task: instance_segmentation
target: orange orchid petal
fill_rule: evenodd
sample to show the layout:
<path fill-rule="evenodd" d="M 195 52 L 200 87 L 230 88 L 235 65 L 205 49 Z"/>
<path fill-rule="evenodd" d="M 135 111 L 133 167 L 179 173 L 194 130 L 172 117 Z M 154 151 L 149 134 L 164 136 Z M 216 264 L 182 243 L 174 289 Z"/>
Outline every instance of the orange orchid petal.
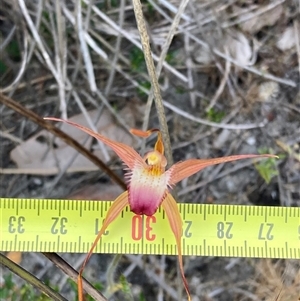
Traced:
<path fill-rule="evenodd" d="M 105 219 L 101 228 L 97 235 L 96 239 L 93 243 L 91 248 L 82 265 L 78 275 L 78 290 L 83 293 L 82 279 L 82 275 L 83 271 L 97 244 L 101 238 L 105 231 L 109 225 L 111 223 L 116 219 L 124 208 L 129 204 L 128 201 L 128 191 L 124 191 L 121 195 L 117 197 L 110 207 L 106 215 Z M 81 295 L 80 300 L 81 301 L 82 299 L 82 294 L 78 294 Z"/>
<path fill-rule="evenodd" d="M 105 144 L 112 148 L 115 152 L 126 165 L 131 169 L 133 168 L 136 162 L 139 162 L 143 164 L 143 160 L 139 154 L 131 147 L 125 144 L 118 142 L 112 140 L 100 134 L 95 132 L 88 128 L 74 122 L 62 119 L 51 117 L 44 117 L 45 120 L 58 121 L 66 123 L 75 127 L 83 131 L 97 139 L 101 141 Z"/>
<path fill-rule="evenodd" d="M 227 162 L 239 160 L 244 159 L 270 157 L 275 158 L 278 156 L 266 154 L 260 155 L 247 154 L 245 155 L 238 155 L 209 159 L 191 159 L 181 162 L 175 164 L 168 170 L 171 174 L 170 185 L 174 185 L 183 179 L 188 177 L 209 166 L 215 165 Z"/>
<path fill-rule="evenodd" d="M 130 131 L 133 135 L 143 138 L 148 138 L 151 134 L 155 132 L 159 132 L 159 129 L 153 129 L 145 131 L 138 129 L 132 128 L 134 129 L 130 129 Z"/>
<path fill-rule="evenodd" d="M 162 137 L 161 133 L 159 129 L 153 129 L 145 131 L 137 129 L 131 129 L 130 132 L 135 135 L 139 137 L 146 138 L 150 136 L 153 133 L 157 132 L 158 134 L 157 140 L 155 145 L 154 149 L 162 154 L 164 154 L 164 147 L 162 139 Z"/>
<path fill-rule="evenodd" d="M 185 277 L 184 272 L 182 256 L 182 250 L 181 243 L 182 229 L 183 225 L 180 213 L 177 204 L 175 200 L 170 193 L 167 193 L 167 194 L 161 205 L 165 212 L 169 222 L 171 228 L 174 234 L 176 240 L 178 255 L 179 265 L 181 274 L 186 292 L 188 296 L 188 301 L 192 300 L 191 299 L 190 292 L 188 286 L 187 281 Z"/>

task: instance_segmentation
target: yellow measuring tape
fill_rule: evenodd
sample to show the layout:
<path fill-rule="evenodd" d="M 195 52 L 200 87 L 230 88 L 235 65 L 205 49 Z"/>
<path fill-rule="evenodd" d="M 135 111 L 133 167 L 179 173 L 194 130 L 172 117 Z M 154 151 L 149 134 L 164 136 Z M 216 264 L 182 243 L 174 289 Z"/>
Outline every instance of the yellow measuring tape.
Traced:
<path fill-rule="evenodd" d="M 289 258 L 300 259 L 300 208 L 227 205 L 190 204 L 178 204 L 183 220 L 183 255 L 280 258 Z M 111 202 L 106 201 L 72 200 L 13 199 L 8 198 L 0 198 L 0 251 L 47 252 L 88 252 L 99 230 Z M 99 243 L 95 252 L 103 253 L 142 254 L 158 254 L 177 255 L 175 240 L 163 210 L 159 210 L 153 217 L 134 215 L 127 207 L 119 217 L 109 227 Z"/>

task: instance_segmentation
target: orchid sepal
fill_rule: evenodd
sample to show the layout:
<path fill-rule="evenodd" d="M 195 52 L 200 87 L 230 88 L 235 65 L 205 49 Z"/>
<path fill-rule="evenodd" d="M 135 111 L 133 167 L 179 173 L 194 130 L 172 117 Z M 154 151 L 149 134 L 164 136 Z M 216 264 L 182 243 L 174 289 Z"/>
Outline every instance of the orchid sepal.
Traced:
<path fill-rule="evenodd" d="M 114 151 L 127 166 L 131 169 L 133 168 L 136 162 L 143 164 L 143 160 L 141 156 L 131 147 L 123 143 L 114 141 L 100 134 L 95 132 L 88 128 L 76 123 L 71 121 L 58 118 L 50 117 L 44 117 L 45 120 L 57 121 L 66 123 L 79 129 L 97 139 L 113 149 Z"/>
<path fill-rule="evenodd" d="M 102 236 L 105 232 L 107 228 L 120 214 L 125 207 L 129 204 L 128 201 L 128 191 L 125 191 L 120 195 L 116 198 L 108 210 L 105 218 L 101 228 L 97 235 L 97 236 L 92 245 L 89 252 L 84 261 L 79 271 L 77 279 L 78 287 L 78 292 L 83 292 L 82 276 L 84 268 L 92 254 L 93 251 L 97 245 Z M 78 293 L 79 301 L 84 301 L 82 293 Z"/>
<path fill-rule="evenodd" d="M 179 266 L 181 275 L 186 292 L 188 297 L 188 301 L 190 301 L 191 297 L 187 281 L 185 277 L 184 272 L 182 254 L 181 240 L 183 228 L 183 224 L 181 216 L 176 202 L 172 195 L 168 193 L 165 198 L 161 205 L 165 212 L 172 231 L 174 235 L 176 241 L 178 258 Z"/>
<path fill-rule="evenodd" d="M 269 154 L 264 154 L 260 155 L 254 154 L 247 154 L 243 155 L 237 155 L 208 159 L 189 159 L 185 161 L 176 163 L 168 170 L 171 174 L 170 182 L 171 186 L 176 184 L 182 180 L 198 172 L 207 167 L 228 162 L 236 161 L 243 159 L 266 158 L 270 157 L 274 158 L 278 158 L 278 156 Z"/>

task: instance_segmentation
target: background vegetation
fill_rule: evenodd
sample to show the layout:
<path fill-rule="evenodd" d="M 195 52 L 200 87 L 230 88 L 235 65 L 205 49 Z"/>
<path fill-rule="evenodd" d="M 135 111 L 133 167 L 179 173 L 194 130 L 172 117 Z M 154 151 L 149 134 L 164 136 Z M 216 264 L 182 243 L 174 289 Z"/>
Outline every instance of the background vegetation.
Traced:
<path fill-rule="evenodd" d="M 280 160 L 267 160 L 255 165 L 251 162 L 241 162 L 209 168 L 177 186 L 178 202 L 223 203 L 253 205 L 300 206 L 300 96 L 299 91 L 300 53 L 299 0 L 222 1 L 144 0 L 142 4 L 154 60 L 160 75 L 159 82 L 175 161 L 195 157 L 202 158 L 266 151 L 280 154 Z M 103 199 L 113 199 L 122 189 L 105 173 L 99 169 L 102 163 L 89 161 L 48 135 L 52 129 L 43 123 L 41 116 L 75 117 L 76 121 L 102 132 L 110 137 L 131 144 L 142 152 L 150 147 L 152 141 L 145 147 L 127 133 L 130 127 L 149 128 L 160 126 L 157 111 L 149 95 L 150 83 L 131 1 L 123 0 L 78 1 L 40 0 L 33 1 L 15 0 L 2 0 L 0 18 L 1 43 L 0 47 L 1 119 L 0 131 L 1 143 L 1 197 Z M 299 262 L 284 260 L 262 260 L 238 258 L 207 258 L 185 258 L 186 274 L 195 300 L 298 300 L 300 288 Z M 113 256 L 95 254 L 86 270 L 86 278 L 102 291 L 109 300 L 181 300 L 177 278 L 175 257 L 123 255 L 117 266 L 109 265 Z M 62 261 L 57 269 L 59 259 L 53 254 L 4 254 L 50 287 L 59 300 L 75 300 L 77 287 L 67 277 L 77 277 Z M 0 300 L 50 300 L 37 290 L 19 277 L 10 273 L 7 268 L 1 268 L 0 285 Z M 93 140 L 67 132 L 77 141 L 102 160 L 120 179 L 123 175 L 122 166 L 111 152 Z M 85 256 L 81 254 L 60 254 L 75 269 L 79 268 Z M 102 296 L 94 292 L 94 300 L 106 300 Z M 111 284 L 107 282 L 106 272 L 112 272 Z"/>

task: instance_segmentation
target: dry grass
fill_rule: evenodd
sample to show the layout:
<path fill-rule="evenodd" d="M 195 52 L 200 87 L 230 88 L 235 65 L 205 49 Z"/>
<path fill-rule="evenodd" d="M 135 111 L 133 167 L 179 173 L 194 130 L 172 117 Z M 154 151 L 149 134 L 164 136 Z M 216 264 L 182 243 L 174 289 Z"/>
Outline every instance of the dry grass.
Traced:
<path fill-rule="evenodd" d="M 206 171 L 179 185 L 178 194 L 181 202 L 228 202 L 246 204 L 253 203 L 267 205 L 300 206 L 300 164 L 299 159 L 300 97 L 299 0 L 260 1 L 211 1 L 149 0 L 142 3 L 155 64 L 175 159 L 180 160 L 190 157 L 210 157 L 245 152 L 254 152 L 263 147 L 286 155 L 276 166 L 278 172 L 269 185 L 259 178 L 251 164 L 239 163 L 224 170 L 222 165 Z M 20 105 L 32 110 L 40 116 L 70 117 L 81 112 L 91 128 L 95 126 L 88 113 L 92 108 L 101 112 L 104 107 L 113 114 L 116 124 L 128 130 L 131 126 L 120 110 L 127 107 L 134 112 L 134 121 L 138 127 L 158 127 L 157 111 L 152 105 L 149 76 L 143 58 L 139 32 L 135 21 L 132 1 L 80 1 L 38 0 L 34 1 L 16 0 L 3 0 L 0 14 L 1 28 L 1 93 L 16 100 Z M 191 259 L 187 265 L 193 294 L 212 300 L 275 300 L 294 301 L 299 291 L 299 272 L 297 263 L 280 261 L 259 261 L 255 269 L 257 276 L 254 283 L 248 280 L 255 274 L 248 261 L 238 260 L 233 266 L 242 271 L 246 280 L 239 284 L 239 273 L 228 267 L 229 262 L 202 258 Z M 39 130 L 39 126 L 2 105 L 1 109 L 1 166 L 5 175 L 1 176 L 1 195 L 9 197 L 67 197 L 76 187 L 109 179 L 98 172 L 69 176 L 63 171 L 52 177 L 33 176 L 29 168 L 23 174 L 9 159 L 9 152 Z M 143 288 L 146 295 L 156 300 L 179 300 L 172 258 L 127 256 L 122 265 L 126 277 L 132 277 L 133 291 Z M 44 263 L 39 269 L 39 277 L 47 275 L 45 259 L 29 254 L 27 269 L 33 272 L 32 262 L 38 260 Z M 73 266 L 80 267 L 83 257 L 67 257 Z M 65 278 L 56 272 L 53 281 L 64 280 L 60 290 L 64 290 Z M 106 265 L 97 275 L 105 282 Z M 111 158 L 100 144 L 106 162 L 113 162 Z M 121 165 L 109 165 L 121 176 Z M 215 275 L 210 267 L 216 262 L 219 273 Z M 232 278 L 228 284 L 228 272 Z M 14 167 L 14 175 L 9 174 Z"/>
<path fill-rule="evenodd" d="M 257 277 L 254 282 L 255 292 L 259 300 L 272 301 L 295 301 L 300 299 L 300 267 L 299 262 L 278 260 L 277 261 L 265 260 L 261 260 L 256 266 Z"/>

